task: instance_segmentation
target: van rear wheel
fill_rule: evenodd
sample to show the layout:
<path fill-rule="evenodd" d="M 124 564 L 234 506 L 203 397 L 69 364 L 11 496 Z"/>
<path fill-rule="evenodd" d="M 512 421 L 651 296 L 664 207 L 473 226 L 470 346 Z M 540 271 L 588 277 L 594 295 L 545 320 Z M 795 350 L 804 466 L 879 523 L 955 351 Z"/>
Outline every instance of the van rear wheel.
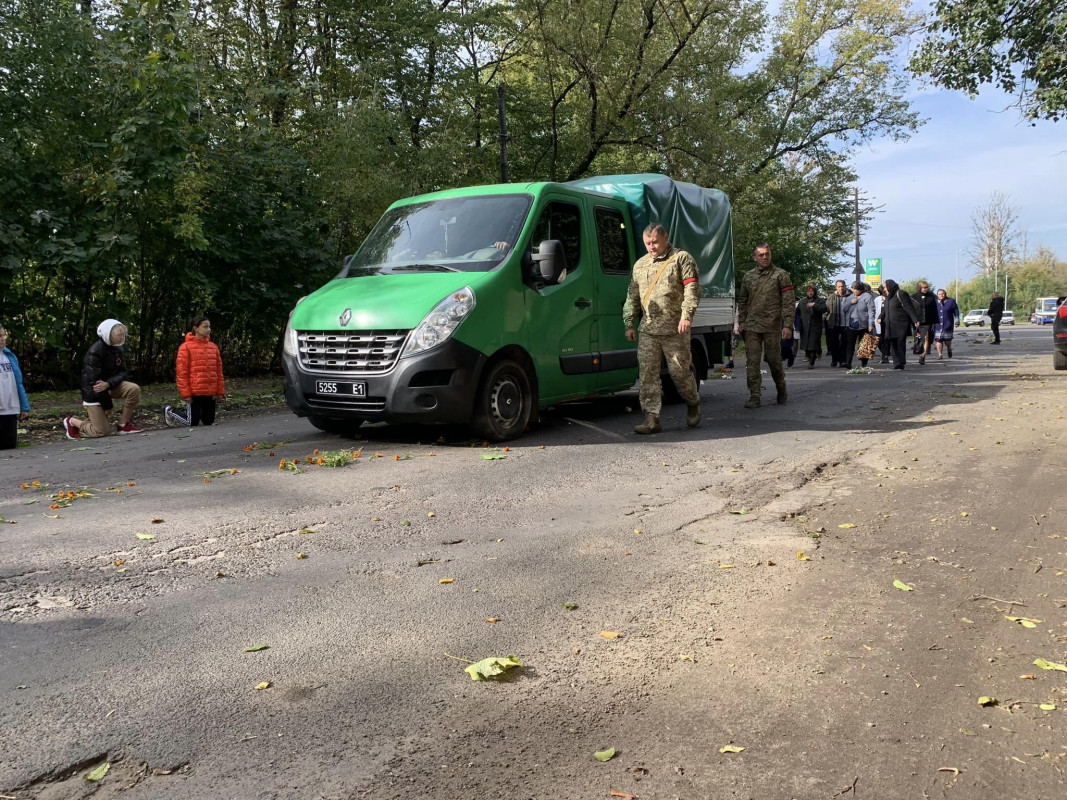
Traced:
<path fill-rule="evenodd" d="M 1067 370 L 1067 353 L 1059 351 L 1054 351 L 1053 355 L 1054 369 L 1059 370 Z"/>
<path fill-rule="evenodd" d="M 475 431 L 484 439 L 495 442 L 506 441 L 521 436 L 530 420 L 534 403 L 529 377 L 520 364 L 510 360 L 505 360 L 492 365 L 484 376 L 476 397 L 472 425 Z"/>
<path fill-rule="evenodd" d="M 309 416 L 308 421 L 316 428 L 324 432 L 343 435 L 351 434 L 355 433 L 365 420 L 358 418 L 353 418 L 339 419 L 314 416 Z"/>

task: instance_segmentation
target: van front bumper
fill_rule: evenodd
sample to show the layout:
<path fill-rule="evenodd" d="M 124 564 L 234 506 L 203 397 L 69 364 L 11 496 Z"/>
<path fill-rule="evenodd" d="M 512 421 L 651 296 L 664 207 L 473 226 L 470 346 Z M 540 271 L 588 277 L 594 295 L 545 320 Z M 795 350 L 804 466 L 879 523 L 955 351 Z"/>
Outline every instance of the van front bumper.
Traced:
<path fill-rule="evenodd" d="M 299 416 L 338 420 L 359 419 L 407 423 L 466 423 L 470 421 L 475 394 L 486 359 L 482 353 L 458 341 L 450 340 L 431 351 L 399 359 L 388 373 L 377 375 L 342 375 L 334 373 L 308 372 L 301 368 L 296 358 L 283 353 L 286 404 Z M 315 390 L 319 381 L 342 383 L 361 382 L 366 384 L 365 396 L 358 397 L 341 394 L 320 394 Z"/>

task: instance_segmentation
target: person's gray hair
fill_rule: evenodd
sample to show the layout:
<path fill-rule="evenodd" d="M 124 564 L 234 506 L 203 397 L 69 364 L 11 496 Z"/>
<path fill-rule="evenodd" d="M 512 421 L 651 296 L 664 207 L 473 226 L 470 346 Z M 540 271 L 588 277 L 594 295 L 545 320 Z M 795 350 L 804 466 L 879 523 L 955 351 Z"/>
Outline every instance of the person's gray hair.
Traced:
<path fill-rule="evenodd" d="M 643 237 L 657 237 L 661 234 L 666 238 L 668 235 L 667 231 L 663 225 L 659 223 L 649 223 L 643 231 Z"/>
<path fill-rule="evenodd" d="M 763 249 L 767 250 L 769 255 L 773 255 L 772 249 L 769 243 L 764 242 L 758 244 L 754 247 L 753 252 L 754 253 L 759 250 Z"/>

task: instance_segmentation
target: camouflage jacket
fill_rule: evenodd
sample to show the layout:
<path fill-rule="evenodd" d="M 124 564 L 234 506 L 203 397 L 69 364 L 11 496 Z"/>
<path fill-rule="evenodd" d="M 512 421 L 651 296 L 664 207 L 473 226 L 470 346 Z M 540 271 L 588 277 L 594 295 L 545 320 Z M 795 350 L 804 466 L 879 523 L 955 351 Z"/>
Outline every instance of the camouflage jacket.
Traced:
<path fill-rule="evenodd" d="M 761 333 L 779 332 L 783 328 L 793 328 L 796 302 L 790 277 L 785 271 L 772 265 L 766 271 L 756 267 L 745 274 L 742 280 L 738 300 L 739 321 L 746 332 Z"/>
<path fill-rule="evenodd" d="M 685 251 L 672 247 L 656 260 L 649 254 L 639 259 L 634 265 L 623 312 L 624 327 L 628 330 L 635 328 L 635 322 L 640 316 L 640 331 L 654 335 L 677 334 L 679 322 L 683 319 L 691 322 L 697 308 L 700 296 L 698 270 L 695 260 Z M 663 270 L 644 307 L 644 297 L 661 269 Z"/>

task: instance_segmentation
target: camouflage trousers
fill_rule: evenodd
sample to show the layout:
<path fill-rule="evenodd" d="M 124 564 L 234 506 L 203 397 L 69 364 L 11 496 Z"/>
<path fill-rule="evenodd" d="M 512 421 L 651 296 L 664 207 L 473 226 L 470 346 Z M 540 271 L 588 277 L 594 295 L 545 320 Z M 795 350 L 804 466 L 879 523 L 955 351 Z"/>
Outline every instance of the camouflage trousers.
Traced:
<path fill-rule="evenodd" d="M 638 356 L 640 380 L 640 405 L 644 413 L 659 416 L 662 406 L 661 360 L 665 360 L 671 377 L 681 397 L 690 406 L 699 404 L 699 398 L 691 370 L 692 360 L 689 334 L 654 335 L 642 332 L 638 338 Z"/>
<path fill-rule="evenodd" d="M 778 391 L 785 391 L 785 375 L 781 355 L 781 332 L 758 333 L 745 330 L 744 337 L 746 348 L 746 377 L 751 398 L 759 399 L 762 386 L 761 373 L 761 361 L 765 359 L 771 376 Z"/>

